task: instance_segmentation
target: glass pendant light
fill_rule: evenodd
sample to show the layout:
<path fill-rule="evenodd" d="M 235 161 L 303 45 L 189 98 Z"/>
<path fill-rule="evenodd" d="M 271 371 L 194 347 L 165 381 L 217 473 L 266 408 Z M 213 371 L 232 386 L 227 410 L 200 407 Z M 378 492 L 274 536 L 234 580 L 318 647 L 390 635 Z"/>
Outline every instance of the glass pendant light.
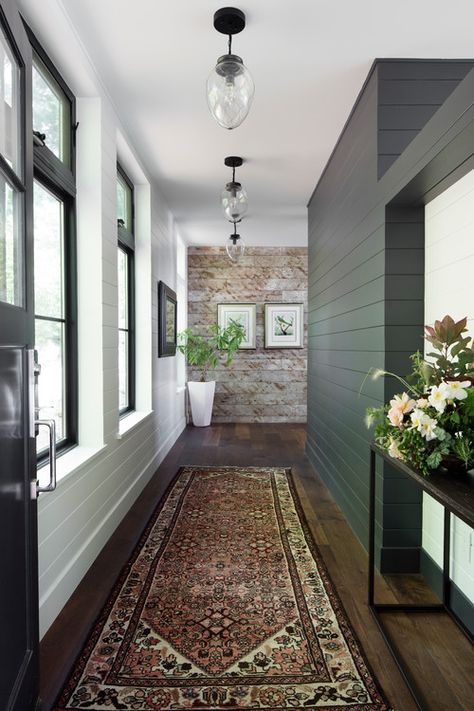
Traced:
<path fill-rule="evenodd" d="M 248 200 L 246 191 L 242 187 L 241 183 L 235 180 L 235 168 L 240 167 L 243 163 L 243 158 L 235 156 L 229 156 L 225 158 L 225 165 L 233 168 L 233 173 L 232 180 L 227 183 L 221 195 L 221 201 L 224 214 L 229 221 L 234 223 L 240 221 L 248 208 Z"/>
<path fill-rule="evenodd" d="M 227 243 L 226 248 L 227 254 L 231 261 L 238 262 L 243 256 L 245 252 L 245 244 L 243 240 L 240 236 L 236 231 L 236 224 L 234 221 L 234 232 L 230 236 L 229 240 Z"/>
<path fill-rule="evenodd" d="M 228 54 L 220 56 L 207 81 L 207 99 L 209 108 L 217 123 L 224 128 L 231 129 L 238 127 L 245 119 L 250 109 L 254 93 L 254 82 L 248 70 L 239 56 L 232 54 L 232 35 L 241 32 L 245 26 L 245 13 L 235 8 L 222 8 L 214 14 L 214 29 L 229 36 L 228 49 Z"/>

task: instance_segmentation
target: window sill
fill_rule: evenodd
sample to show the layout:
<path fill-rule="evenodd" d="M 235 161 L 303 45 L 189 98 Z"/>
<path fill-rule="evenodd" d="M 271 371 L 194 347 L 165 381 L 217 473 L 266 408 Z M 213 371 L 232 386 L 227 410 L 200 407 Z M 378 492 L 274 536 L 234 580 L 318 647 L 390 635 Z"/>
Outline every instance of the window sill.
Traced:
<path fill-rule="evenodd" d="M 95 447 L 76 446 L 56 458 L 56 479 L 58 484 L 97 457 L 105 450 L 107 445 L 103 444 Z M 38 475 L 42 480 L 41 473 L 46 472 L 47 474 L 49 468 L 46 461 L 42 466 L 38 468 Z"/>
<path fill-rule="evenodd" d="M 119 429 L 116 435 L 117 439 L 122 439 L 124 435 L 133 430 L 145 420 L 153 414 L 153 410 L 148 411 L 133 411 L 123 417 L 119 421 Z"/>

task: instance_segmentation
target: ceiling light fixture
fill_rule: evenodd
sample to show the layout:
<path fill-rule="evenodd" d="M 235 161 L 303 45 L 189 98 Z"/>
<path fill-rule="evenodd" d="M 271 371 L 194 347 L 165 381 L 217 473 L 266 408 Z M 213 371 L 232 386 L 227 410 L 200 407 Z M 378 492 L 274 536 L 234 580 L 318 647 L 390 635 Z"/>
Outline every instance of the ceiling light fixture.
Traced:
<path fill-rule="evenodd" d="M 236 231 L 236 222 L 234 222 L 234 232 L 230 236 L 229 241 L 226 246 L 227 255 L 229 256 L 230 260 L 237 263 L 244 254 L 245 250 L 245 244 L 243 240 L 240 236 Z"/>
<path fill-rule="evenodd" d="M 243 158 L 235 156 L 227 156 L 224 161 L 225 165 L 232 168 L 233 172 L 231 181 L 227 183 L 221 195 L 221 202 L 224 213 L 227 219 L 231 222 L 239 222 L 248 209 L 248 199 L 246 191 L 242 187 L 241 183 L 235 180 L 235 169 L 243 165 Z"/>
<path fill-rule="evenodd" d="M 207 99 L 210 111 L 219 125 L 227 129 L 234 129 L 242 123 L 248 114 L 254 96 L 254 82 L 248 70 L 239 56 L 232 54 L 232 36 L 242 31 L 246 25 L 245 15 L 241 10 L 227 6 L 216 11 L 214 15 L 214 26 L 217 31 L 228 36 L 228 54 L 220 56 L 207 81 Z"/>

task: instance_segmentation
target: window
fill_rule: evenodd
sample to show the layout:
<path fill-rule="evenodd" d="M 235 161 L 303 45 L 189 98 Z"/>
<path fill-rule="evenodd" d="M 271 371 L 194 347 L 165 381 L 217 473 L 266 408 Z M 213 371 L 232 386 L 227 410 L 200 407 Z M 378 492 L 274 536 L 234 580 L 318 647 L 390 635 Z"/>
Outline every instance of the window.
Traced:
<path fill-rule="evenodd" d="M 44 141 L 51 152 L 63 163 L 68 167 L 71 167 L 70 135 L 71 131 L 71 103 L 52 74 L 38 56 L 35 56 L 33 66 L 33 124 L 35 133 L 44 135 Z"/>
<path fill-rule="evenodd" d="M 19 129 L 21 117 L 20 68 L 7 40 L 0 31 L 0 301 L 19 306 L 23 305 L 22 281 L 23 267 L 23 256 L 21 252 L 22 238 L 22 194 L 24 189 L 23 178 L 23 164 L 20 145 L 23 143 Z"/>
<path fill-rule="evenodd" d="M 56 423 L 56 438 L 58 451 L 65 450 L 77 442 L 77 370 L 75 198 L 74 155 L 74 97 L 33 36 L 29 33 L 33 48 L 33 127 L 35 136 L 34 147 L 34 277 L 35 307 L 35 347 L 41 371 L 38 381 L 38 395 L 39 415 L 40 419 L 54 419 Z M 42 427 L 36 441 L 39 461 L 47 458 L 48 432 Z"/>
<path fill-rule="evenodd" d="M 118 363 L 119 385 L 119 410 L 121 417 L 135 408 L 135 370 L 134 305 L 134 230 L 133 185 L 119 164 L 117 170 L 117 215 L 118 237 Z"/>

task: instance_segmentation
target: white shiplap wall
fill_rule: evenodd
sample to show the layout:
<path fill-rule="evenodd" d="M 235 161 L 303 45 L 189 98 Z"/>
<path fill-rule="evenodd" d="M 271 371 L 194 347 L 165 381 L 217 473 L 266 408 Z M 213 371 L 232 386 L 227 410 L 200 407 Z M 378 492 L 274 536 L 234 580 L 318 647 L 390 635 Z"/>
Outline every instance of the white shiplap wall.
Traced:
<path fill-rule="evenodd" d="M 148 176 L 145 162 L 133 152 L 133 139 L 123 127 L 127 117 L 118 117 L 99 74 L 91 64 L 59 1 L 45 0 L 41 5 L 30 0 L 19 0 L 25 17 L 77 97 L 78 121 L 78 227 L 80 371 L 80 447 L 59 459 L 60 480 L 56 491 L 39 498 L 40 623 L 41 635 L 47 630 L 110 536 L 185 426 L 181 357 L 157 359 L 157 282 L 161 279 L 174 289 L 185 293 L 185 287 L 177 275 L 178 231 L 157 185 Z M 135 183 L 137 223 L 137 366 L 138 408 L 141 414 L 134 426 L 120 433 L 118 414 L 116 175 L 117 156 Z"/>
<path fill-rule="evenodd" d="M 474 336 L 474 171 L 472 171 L 427 205 L 425 211 L 425 323 L 430 324 L 447 314 L 458 320 L 467 315 L 470 336 Z M 470 600 L 474 602 L 474 532 L 457 518 L 452 517 L 452 579 Z M 424 495 L 423 506 L 423 548 L 441 566 L 442 560 L 443 508 L 428 495 Z"/>

